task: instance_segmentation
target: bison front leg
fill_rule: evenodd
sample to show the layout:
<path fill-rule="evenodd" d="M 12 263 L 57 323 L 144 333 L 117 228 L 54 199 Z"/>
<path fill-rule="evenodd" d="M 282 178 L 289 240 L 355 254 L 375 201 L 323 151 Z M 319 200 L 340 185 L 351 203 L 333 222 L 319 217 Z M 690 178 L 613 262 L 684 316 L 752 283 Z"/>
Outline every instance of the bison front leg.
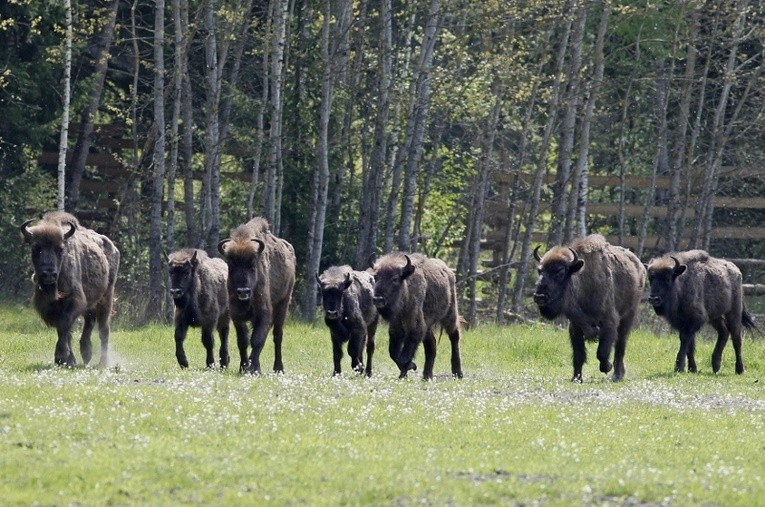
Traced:
<path fill-rule="evenodd" d="M 183 368 L 188 368 L 189 364 L 184 349 L 184 343 L 188 328 L 188 324 L 179 319 L 176 323 L 174 335 L 175 345 L 175 354 L 179 365 Z"/>
<path fill-rule="evenodd" d="M 366 355 L 367 353 L 365 369 L 365 374 L 368 378 L 372 376 L 372 360 L 376 345 L 375 342 L 375 332 L 373 328 L 370 332 L 370 328 L 367 328 Z"/>
<path fill-rule="evenodd" d="M 341 375 L 341 363 L 343 355 L 342 344 L 343 343 L 342 336 L 334 330 L 331 333 L 331 337 L 333 356 L 333 376 Z"/>
<path fill-rule="evenodd" d="M 248 370 L 249 366 L 248 348 L 249 344 L 249 336 L 246 321 L 234 321 L 234 326 L 237 337 L 237 344 L 240 356 L 240 373 L 244 373 Z"/>
<path fill-rule="evenodd" d="M 225 318 L 221 318 L 218 323 L 217 329 L 220 341 L 219 358 L 220 356 L 220 367 L 223 369 L 228 368 L 230 361 L 229 346 L 228 342 L 229 332 L 229 319 L 227 315 Z"/>
<path fill-rule="evenodd" d="M 583 330 L 573 323 L 569 323 L 569 336 L 572 347 L 573 371 L 573 375 L 571 381 L 581 383 L 582 381 L 582 367 L 586 360 L 586 350 Z"/>
<path fill-rule="evenodd" d="M 261 370 L 259 358 L 265 343 L 269 327 L 269 319 L 259 316 L 252 320 L 253 327 L 250 339 L 251 351 L 249 359 L 249 373 L 254 374 L 260 374 Z M 274 327 L 274 336 L 275 356 L 281 362 L 281 335 L 277 336 L 277 331 Z M 275 361 L 274 371 L 282 371 L 283 367 L 277 370 L 276 359 Z"/>
<path fill-rule="evenodd" d="M 202 343 L 206 351 L 206 364 L 207 368 L 214 368 L 214 345 L 213 326 L 203 326 L 201 336 Z"/>
<path fill-rule="evenodd" d="M 684 372 L 686 365 L 686 358 L 690 359 L 689 366 L 689 372 L 694 373 L 697 371 L 696 367 L 694 354 L 695 348 L 695 329 L 686 328 L 679 331 L 680 345 L 675 364 L 675 372 Z"/>
<path fill-rule="evenodd" d="M 600 333 L 597 351 L 597 356 L 600 365 L 599 368 L 602 373 L 607 373 L 611 371 L 613 367 L 612 363 L 610 361 L 610 357 L 616 338 L 617 333 L 615 328 L 609 324 L 607 325 L 602 325 Z"/>

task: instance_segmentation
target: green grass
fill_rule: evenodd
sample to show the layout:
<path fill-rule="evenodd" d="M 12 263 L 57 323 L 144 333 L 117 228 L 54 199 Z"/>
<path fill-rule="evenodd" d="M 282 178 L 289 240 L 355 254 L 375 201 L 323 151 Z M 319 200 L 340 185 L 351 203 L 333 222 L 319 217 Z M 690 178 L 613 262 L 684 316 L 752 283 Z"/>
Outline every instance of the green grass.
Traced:
<path fill-rule="evenodd" d="M 291 323 L 285 333 L 285 374 L 254 377 L 206 369 L 198 330 L 189 333 L 186 348 L 192 367 L 183 371 L 176 365 L 171 327 L 155 326 L 129 330 L 114 324 L 111 369 L 52 367 L 55 331 L 44 327 L 27 307 L 4 305 L 0 312 L 0 494 L 3 505 L 161 505 L 194 504 L 247 505 L 458 505 L 502 504 L 581 505 L 756 505 L 765 497 L 765 380 L 765 342 L 747 337 L 744 352 L 747 373 L 734 375 L 732 349 L 726 349 L 720 375 L 710 373 L 711 341 L 702 339 L 697 352 L 700 374 L 671 373 L 678 344 L 676 335 L 646 327 L 633 333 L 626 357 L 626 380 L 616 384 L 598 372 L 592 343 L 582 385 L 571 383 L 570 347 L 565 329 L 546 324 L 482 327 L 464 334 L 463 347 L 464 380 L 450 379 L 448 339 L 442 339 L 433 382 L 397 379 L 397 369 L 387 355 L 387 328 L 380 329 L 372 380 L 352 374 L 333 379 L 329 334 L 323 326 Z M 274 353 L 269 338 L 261 363 L 270 366 Z"/>

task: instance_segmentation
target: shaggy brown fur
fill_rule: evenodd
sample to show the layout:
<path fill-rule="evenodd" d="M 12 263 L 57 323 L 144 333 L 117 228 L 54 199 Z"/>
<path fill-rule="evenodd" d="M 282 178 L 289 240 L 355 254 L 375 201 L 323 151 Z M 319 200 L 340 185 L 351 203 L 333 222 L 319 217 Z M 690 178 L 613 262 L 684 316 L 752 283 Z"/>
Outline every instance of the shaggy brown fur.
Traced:
<path fill-rule="evenodd" d="M 114 291 L 121 254 L 109 238 L 82 226 L 74 216 L 65 212 L 56 211 L 45 214 L 37 225 L 30 227 L 31 219 L 21 226 L 22 238 L 31 247 L 35 287 L 32 297 L 33 304 L 46 325 L 57 328 L 58 338 L 55 351 L 55 364 L 72 366 L 77 363 L 71 347 L 71 330 L 75 321 L 81 314 L 85 319 L 80 341 L 80 350 L 83 362 L 88 364 L 92 356 L 91 333 L 97 321 L 101 346 L 100 366 L 108 366 L 108 347 Z"/>
<path fill-rule="evenodd" d="M 408 370 L 417 370 L 416 365 L 412 361 L 419 344 L 423 343 L 425 354 L 423 379 L 432 379 L 437 345 L 434 329 L 438 325 L 448 334 L 451 344 L 451 374 L 459 379 L 463 377 L 459 347 L 460 333 L 455 278 L 452 272 L 443 261 L 418 254 L 406 254 L 398 252 L 385 255 L 373 265 L 375 282 L 374 303 L 383 318 L 389 322 L 389 353 L 400 369 L 400 378 L 406 377 Z"/>
<path fill-rule="evenodd" d="M 599 339 L 597 354 L 600 363 L 600 370 L 605 373 L 614 368 L 613 380 L 623 379 L 625 371 L 623 360 L 629 334 L 637 314 L 645 281 L 645 270 L 639 259 L 627 249 L 611 245 L 601 235 L 591 235 L 574 241 L 571 245 L 554 247 L 541 258 L 534 252 L 540 263 L 538 268 L 539 276 L 533 297 L 543 317 L 553 319 L 564 314 L 569 320 L 569 334 L 573 351 L 573 381 L 582 382 L 582 366 L 586 361 L 585 339 Z M 608 360 L 614 347 L 614 365 Z"/>
<path fill-rule="evenodd" d="M 258 217 L 234 229 L 229 239 L 222 240 L 218 245 L 219 251 L 228 265 L 229 275 L 227 284 L 231 316 L 237 335 L 241 370 L 257 374 L 261 371 L 259 359 L 269 329 L 272 325 L 275 352 L 274 371 L 283 372 L 283 366 L 281 346 L 283 337 L 283 330 L 295 282 L 296 260 L 294 249 L 290 243 L 273 235 L 265 219 Z M 247 322 L 252 324 L 252 332 L 248 338 Z M 251 355 L 247 354 L 248 346 L 252 347 Z"/>
<path fill-rule="evenodd" d="M 742 326 L 751 329 L 757 329 L 743 302 L 742 276 L 740 270 L 732 262 L 712 257 L 702 249 L 669 254 L 651 260 L 648 265 L 648 276 L 651 288 L 649 302 L 657 314 L 665 317 L 672 327 L 679 331 L 680 345 L 675 364 L 675 372 L 684 371 L 687 357 L 689 372 L 696 372 L 695 351 L 695 334 L 707 322 L 717 330 L 718 338 L 712 357 L 712 366 L 715 373 L 720 370 L 722 353 L 730 335 L 736 356 L 735 371 L 739 374 L 744 372 L 742 353 Z"/>
<path fill-rule="evenodd" d="M 228 270 L 227 264 L 222 259 L 209 257 L 204 250 L 186 248 L 175 252 L 169 255 L 168 260 L 170 290 L 175 306 L 175 333 L 176 357 L 181 367 L 185 368 L 189 365 L 183 345 L 189 327 L 201 327 L 202 342 L 206 350 L 206 364 L 208 368 L 214 367 L 214 341 L 213 330 L 217 328 L 220 340 L 220 364 L 222 368 L 228 367 L 229 361 L 228 339 L 230 318 L 228 307 L 228 294 L 226 285 Z"/>
<path fill-rule="evenodd" d="M 325 315 L 325 324 L 329 327 L 333 350 L 334 375 L 341 375 L 342 344 L 348 341 L 348 351 L 354 371 L 364 371 L 368 378 L 372 373 L 372 359 L 375 348 L 375 336 L 379 315 L 373 303 L 374 278 L 370 273 L 353 270 L 349 265 L 331 267 L 324 271 L 321 276 L 316 276 L 322 295 L 322 303 Z M 367 360 L 365 366 L 363 352 L 366 346 Z"/>

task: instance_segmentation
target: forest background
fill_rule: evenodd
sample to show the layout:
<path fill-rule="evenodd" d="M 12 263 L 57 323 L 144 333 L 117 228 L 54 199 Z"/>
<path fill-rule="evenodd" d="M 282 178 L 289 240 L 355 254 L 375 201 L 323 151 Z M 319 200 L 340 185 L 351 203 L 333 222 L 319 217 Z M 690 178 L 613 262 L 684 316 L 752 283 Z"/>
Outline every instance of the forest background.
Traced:
<path fill-rule="evenodd" d="M 294 244 L 299 259 L 294 314 L 313 320 L 318 303 L 313 274 L 337 263 L 364 269 L 370 256 L 398 249 L 441 257 L 456 269 L 468 324 L 487 318 L 501 322 L 524 311 L 524 297 L 533 279 L 532 249 L 538 244 L 554 245 L 594 231 L 633 248 L 644 261 L 659 252 L 698 247 L 722 257 L 765 258 L 765 234 L 715 235 L 726 225 L 754 229 L 765 222 L 765 211 L 756 206 L 728 209 L 715 207 L 721 196 L 744 203 L 765 195 L 765 77 L 765 5 L 747 1 L 594 1 L 324 0 L 64 0 L 56 1 L 12 0 L 0 3 L 0 290 L 9 298 L 29 295 L 30 256 L 19 240 L 19 224 L 59 205 L 79 216 L 84 224 L 112 237 L 123 253 L 118 292 L 120 312 L 140 322 L 167 316 L 165 254 L 191 245 L 216 253 L 216 244 L 254 214 L 267 217 L 275 233 Z M 94 162 L 102 154 L 118 162 L 118 168 L 106 172 Z M 613 184 L 589 183 L 597 176 L 612 177 Z M 633 177 L 643 177 L 640 188 L 626 184 Z M 600 203 L 616 205 L 593 212 Z"/>

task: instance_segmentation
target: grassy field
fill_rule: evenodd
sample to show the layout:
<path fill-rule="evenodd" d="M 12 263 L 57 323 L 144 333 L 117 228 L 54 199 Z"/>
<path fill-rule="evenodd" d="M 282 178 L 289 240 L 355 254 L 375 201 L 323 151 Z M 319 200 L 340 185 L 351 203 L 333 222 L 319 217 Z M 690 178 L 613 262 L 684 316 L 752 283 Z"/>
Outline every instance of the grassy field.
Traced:
<path fill-rule="evenodd" d="M 732 349 L 726 349 L 720 375 L 710 373 L 711 342 L 706 338 L 698 345 L 699 374 L 672 374 L 678 338 L 663 328 L 644 326 L 632 335 L 626 358 L 626 381 L 614 384 L 598 371 L 591 343 L 583 384 L 571 384 L 570 348 L 565 330 L 548 324 L 483 327 L 465 333 L 463 345 L 464 380 L 450 379 L 448 339 L 440 344 L 435 381 L 397 380 L 397 368 L 387 356 L 387 328 L 380 329 L 373 379 L 348 374 L 333 379 L 329 336 L 323 325 L 290 324 L 285 334 L 285 374 L 256 377 L 206 370 L 198 330 L 190 334 L 186 347 L 192 367 L 182 372 L 175 361 L 171 327 L 130 328 L 114 324 L 111 369 L 52 367 L 55 331 L 44 327 L 28 307 L 8 304 L 0 307 L 0 495 L 3 505 L 483 505 L 758 505 L 765 499 L 765 340 L 747 337 L 744 350 L 747 373 L 734 375 Z M 270 338 L 261 360 L 268 366 L 273 359 Z"/>

